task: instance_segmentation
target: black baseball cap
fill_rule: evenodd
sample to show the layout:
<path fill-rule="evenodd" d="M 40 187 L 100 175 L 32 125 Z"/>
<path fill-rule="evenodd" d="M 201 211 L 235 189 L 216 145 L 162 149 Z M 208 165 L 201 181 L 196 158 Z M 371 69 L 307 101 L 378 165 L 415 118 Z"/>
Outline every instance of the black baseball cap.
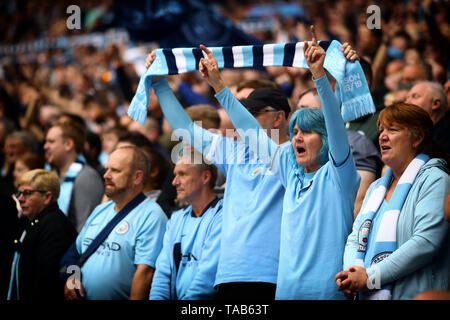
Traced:
<path fill-rule="evenodd" d="M 277 110 L 281 110 L 285 112 L 285 117 L 287 118 L 291 110 L 288 100 L 286 96 L 280 89 L 271 87 L 266 87 L 262 88 L 257 88 L 249 94 L 249 96 L 245 99 L 239 101 L 250 111 L 257 111 L 265 107 L 271 107 Z"/>

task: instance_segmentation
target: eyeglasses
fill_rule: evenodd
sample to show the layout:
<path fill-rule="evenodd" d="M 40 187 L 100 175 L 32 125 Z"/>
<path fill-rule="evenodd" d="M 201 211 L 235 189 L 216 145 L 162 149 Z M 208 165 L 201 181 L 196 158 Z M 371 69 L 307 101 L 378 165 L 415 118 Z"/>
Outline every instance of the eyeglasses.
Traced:
<path fill-rule="evenodd" d="M 274 109 L 266 109 L 256 110 L 253 108 L 249 108 L 247 109 L 253 116 L 255 115 L 263 113 L 273 112 L 277 112 L 280 110 Z"/>
<path fill-rule="evenodd" d="M 33 193 L 37 192 L 42 193 L 46 193 L 46 191 L 38 190 L 24 190 L 22 191 L 17 191 L 15 194 L 15 195 L 18 199 L 21 195 L 23 195 L 25 199 L 26 198 L 33 194 Z"/>

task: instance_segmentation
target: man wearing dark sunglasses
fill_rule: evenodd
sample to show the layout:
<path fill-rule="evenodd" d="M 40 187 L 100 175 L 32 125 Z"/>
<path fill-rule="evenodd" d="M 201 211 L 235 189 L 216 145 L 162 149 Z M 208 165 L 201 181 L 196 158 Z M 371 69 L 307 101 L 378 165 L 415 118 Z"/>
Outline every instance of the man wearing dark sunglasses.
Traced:
<path fill-rule="evenodd" d="M 288 140 L 286 134 L 287 132 L 286 121 L 291 110 L 288 101 L 281 90 L 271 87 L 255 88 L 246 98 L 239 100 L 260 124 L 263 129 L 267 130 L 267 134 L 278 143 L 281 144 Z M 278 139 L 272 136 L 272 130 L 278 134 Z"/>

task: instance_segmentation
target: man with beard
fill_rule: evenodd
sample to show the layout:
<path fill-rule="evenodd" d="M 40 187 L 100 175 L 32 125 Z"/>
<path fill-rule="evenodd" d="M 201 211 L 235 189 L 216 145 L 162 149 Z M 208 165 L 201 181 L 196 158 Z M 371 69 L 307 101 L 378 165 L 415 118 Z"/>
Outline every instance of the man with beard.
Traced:
<path fill-rule="evenodd" d="M 87 259 L 83 265 L 78 258 L 78 265 L 82 264 L 81 268 L 82 282 L 72 277 L 66 281 L 65 296 L 68 300 L 84 299 L 102 300 L 148 299 L 149 291 L 154 273 L 156 260 L 161 250 L 167 219 L 161 208 L 153 201 L 144 196 L 142 192 L 149 170 L 147 159 L 143 152 L 134 147 L 124 147 L 116 150 L 111 154 L 106 164 L 105 183 L 105 194 L 112 200 L 96 207 L 89 217 L 74 244 L 63 259 L 70 255 L 75 256 L 80 255 L 84 256 L 90 245 L 114 217 L 122 214 L 124 210 L 129 212 L 113 228 L 105 239 Z M 72 265 L 61 262 L 67 267 Z"/>

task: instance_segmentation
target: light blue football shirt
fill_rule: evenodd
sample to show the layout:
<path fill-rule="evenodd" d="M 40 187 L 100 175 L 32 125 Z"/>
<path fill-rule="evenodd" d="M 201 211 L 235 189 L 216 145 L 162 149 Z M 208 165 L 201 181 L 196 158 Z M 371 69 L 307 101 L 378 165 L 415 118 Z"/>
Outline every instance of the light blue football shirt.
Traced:
<path fill-rule="evenodd" d="M 192 206 L 173 212 L 167 224 L 167 229 L 164 236 L 164 245 L 156 263 L 156 269 L 150 294 L 150 300 L 209 300 L 215 297 L 214 283 L 219 258 L 223 200 L 217 198 L 207 206 L 199 219 L 192 215 Z"/>
<path fill-rule="evenodd" d="M 216 279 L 216 284 L 232 282 L 261 282 L 276 283 L 279 254 L 282 203 L 285 190 L 277 177 L 269 172 L 268 168 L 253 154 L 249 150 L 244 143 L 235 141 L 223 136 L 217 135 L 207 157 L 225 174 L 227 183 L 224 195 L 224 204 L 221 251 Z M 243 159 L 247 163 L 242 163 Z"/>
<path fill-rule="evenodd" d="M 334 279 L 335 275 L 342 270 L 343 262 L 343 254 L 347 238 L 351 231 L 353 220 L 353 205 L 359 185 L 359 177 L 357 177 L 353 157 L 349 156 L 345 162 L 339 166 L 335 166 L 331 159 L 317 171 L 309 174 L 305 174 L 304 179 L 300 179 L 289 164 L 289 148 L 279 149 L 279 161 L 286 185 L 286 191 L 283 204 L 284 209 L 281 228 L 280 256 L 276 295 L 276 299 L 286 300 L 291 299 L 345 299 L 344 295 L 338 291 Z"/>
<path fill-rule="evenodd" d="M 181 299 L 186 296 L 186 293 L 190 286 L 197 272 L 198 266 L 198 262 L 201 257 L 193 249 L 200 225 L 203 219 L 203 216 L 198 217 L 189 215 L 185 221 L 182 228 L 181 241 L 181 259 L 177 275 L 176 288 L 177 296 Z"/>
<path fill-rule="evenodd" d="M 342 270 L 344 247 L 352 226 L 353 218 L 353 205 L 359 185 L 359 179 L 348 142 L 344 124 L 340 112 L 338 103 L 327 79 L 324 75 L 321 79 L 314 80 L 323 106 L 323 110 L 328 136 L 330 160 L 315 172 L 307 174 L 291 163 L 292 144 L 277 146 L 266 134 L 254 133 L 258 143 L 248 144 L 249 148 L 262 158 L 268 159 L 261 146 L 268 146 L 270 162 L 264 161 L 286 189 L 283 202 L 283 216 L 281 226 L 280 253 L 276 294 L 276 299 L 345 299 L 344 295 L 337 290 L 334 280 L 336 273 Z M 231 93 L 229 89 L 225 88 L 215 96 L 229 115 L 235 127 L 247 131 L 251 129 L 261 129 L 259 124 Z"/>
<path fill-rule="evenodd" d="M 129 299 L 132 280 L 138 264 L 145 264 L 154 268 L 158 256 L 162 248 L 163 240 L 167 218 L 161 208 L 150 199 L 146 199 L 128 214 L 115 228 L 81 268 L 82 276 L 82 283 L 88 300 L 118 300 Z M 76 246 L 79 253 L 83 253 L 106 225 L 116 214 L 113 200 L 96 207 L 86 222 L 76 241 Z"/>
<path fill-rule="evenodd" d="M 226 186 L 224 194 L 222 235 L 219 262 L 215 284 L 234 282 L 263 282 L 276 283 L 278 267 L 282 205 L 284 189 L 277 177 L 267 173 L 265 166 L 247 147 L 244 142 L 238 142 L 218 134 L 214 134 L 194 124 L 176 98 L 168 84 L 166 79 L 152 84 L 164 114 L 174 132 L 182 136 L 183 140 L 204 154 L 206 158 L 216 165 L 226 177 Z"/>

